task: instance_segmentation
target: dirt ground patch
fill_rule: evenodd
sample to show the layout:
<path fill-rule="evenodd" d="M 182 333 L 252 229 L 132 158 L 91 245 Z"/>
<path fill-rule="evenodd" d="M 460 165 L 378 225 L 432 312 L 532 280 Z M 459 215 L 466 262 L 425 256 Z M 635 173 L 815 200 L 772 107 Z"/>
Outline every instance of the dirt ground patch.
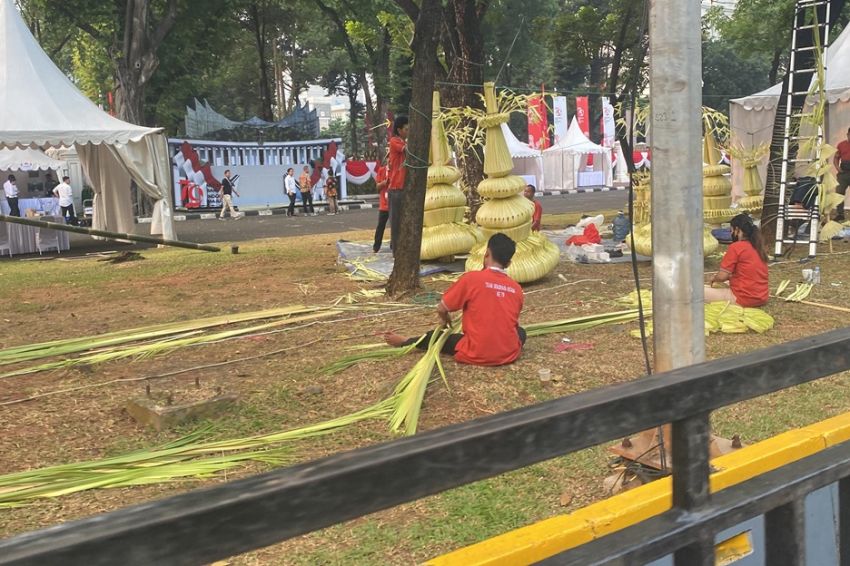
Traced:
<path fill-rule="evenodd" d="M 436 319 L 428 303 L 450 283 L 424 278 L 422 294 L 410 300 L 411 310 L 391 314 L 351 311 L 314 324 L 179 350 L 165 356 L 64 369 L 0 380 L 0 473 L 97 458 L 161 444 L 197 428 L 202 422 L 159 433 L 135 424 L 122 408 L 129 398 L 145 395 L 145 382 L 120 383 L 50 396 L 24 403 L 2 405 L 22 397 L 145 375 L 153 392 L 179 396 L 195 387 L 196 378 L 204 387 L 238 395 L 239 404 L 216 422 L 211 438 L 228 438 L 295 428 L 358 410 L 386 397 L 398 379 L 416 362 L 413 355 L 391 361 L 367 363 L 329 377 L 317 369 L 343 356 L 345 346 L 376 342 L 375 331 L 390 329 L 414 335 L 434 327 Z M 145 250 L 146 260 L 113 265 L 87 260 L 0 263 L 0 317 L 6 329 L 0 337 L 0 347 L 106 332 L 159 323 L 298 304 L 330 305 L 342 295 L 380 287 L 377 283 L 353 281 L 336 265 L 336 239 L 368 239 L 368 232 L 254 241 L 240 246 L 238 255 L 169 250 Z M 420 501 L 233 559 L 232 564 L 408 564 L 548 516 L 567 512 L 604 496 L 600 481 L 607 473 L 607 452 L 599 447 Z M 556 352 L 564 334 L 530 338 L 519 362 L 503 368 L 476 368 L 445 361 L 450 390 L 439 381 L 428 387 L 419 430 L 427 430 L 642 376 L 645 372 L 640 341 L 629 336 L 632 324 L 605 327 L 567 337 L 591 344 L 590 350 Z M 564 262 L 546 279 L 524 287 L 527 295 L 522 322 L 531 323 L 620 310 L 613 300 L 634 289 L 630 265 L 577 265 Z M 719 411 L 714 417 L 716 430 L 723 435 L 740 434 L 745 442 L 754 442 L 792 427 L 850 410 L 847 376 L 836 377 Z M 255 465 L 211 480 L 85 492 L 0 511 L 0 535 L 6 536 L 240 477 L 266 469 Z M 713 335 L 707 339 L 708 357 L 719 358 L 846 326 L 847 314 L 774 300 L 765 309 L 777 319 L 776 329 L 763 335 Z M 365 422 L 331 435 L 291 445 L 292 463 L 391 439 L 385 422 Z M 818 257 L 823 280 L 810 299 L 850 308 L 850 246 L 839 244 L 834 255 Z M 800 264 L 791 261 L 771 267 L 772 289 L 782 279 L 800 280 Z M 549 368 L 559 381 L 544 384 L 536 377 L 540 368 Z M 645 285 L 651 282 L 651 266 L 643 263 L 638 269 Z M 715 270 L 720 258 L 708 258 L 706 271 Z M 176 376 L 156 378 L 162 374 L 193 368 Z M 242 362 L 205 367 L 242 358 Z"/>

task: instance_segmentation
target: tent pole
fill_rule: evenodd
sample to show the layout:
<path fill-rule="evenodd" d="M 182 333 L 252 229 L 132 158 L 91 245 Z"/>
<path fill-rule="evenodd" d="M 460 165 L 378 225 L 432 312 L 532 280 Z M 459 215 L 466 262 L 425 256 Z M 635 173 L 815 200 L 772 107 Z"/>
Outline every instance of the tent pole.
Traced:
<path fill-rule="evenodd" d="M 219 252 L 220 248 L 210 245 L 166 239 L 149 236 L 121 233 L 44 221 L 5 215 L 0 215 L 0 222 L 5 222 L 48 229 L 84 234 L 115 240 L 125 240 L 206 251 Z"/>

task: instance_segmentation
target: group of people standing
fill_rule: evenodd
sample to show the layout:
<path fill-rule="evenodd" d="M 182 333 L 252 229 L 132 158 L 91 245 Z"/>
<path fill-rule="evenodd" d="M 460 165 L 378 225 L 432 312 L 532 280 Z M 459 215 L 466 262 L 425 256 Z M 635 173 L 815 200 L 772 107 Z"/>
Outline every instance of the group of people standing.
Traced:
<path fill-rule="evenodd" d="M 73 197 L 73 190 L 70 184 L 70 177 L 64 176 L 61 183 L 56 183 L 48 173 L 46 180 L 46 185 L 48 185 L 48 195 L 58 199 L 58 203 L 60 207 L 62 216 L 64 217 L 67 224 L 73 225 L 77 225 L 77 218 L 75 213 Z M 16 178 L 14 174 L 9 174 L 3 185 L 3 193 L 10 210 L 8 215 L 13 216 L 20 217 L 21 213 L 19 203 L 19 191 Z"/>
<path fill-rule="evenodd" d="M 295 216 L 295 209 L 298 192 L 301 196 L 304 215 L 317 215 L 314 205 L 314 200 L 320 200 L 323 192 L 327 203 L 329 215 L 334 215 L 338 213 L 338 190 L 336 178 L 329 175 L 322 184 L 322 179 L 314 185 L 312 181 L 312 177 L 309 166 L 304 166 L 298 181 L 295 180 L 294 167 L 288 169 L 284 178 L 284 191 L 289 199 L 289 205 L 287 211 L 287 216 Z"/>

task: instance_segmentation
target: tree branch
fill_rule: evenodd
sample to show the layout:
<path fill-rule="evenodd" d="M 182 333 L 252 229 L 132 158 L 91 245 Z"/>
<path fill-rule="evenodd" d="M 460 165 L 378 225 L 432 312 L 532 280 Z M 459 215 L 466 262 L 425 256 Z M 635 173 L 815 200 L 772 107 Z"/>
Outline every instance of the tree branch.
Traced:
<path fill-rule="evenodd" d="M 415 24 L 419 16 L 419 8 L 413 0 L 395 0 L 395 2 L 406 14 Z"/>
<path fill-rule="evenodd" d="M 166 11 L 162 19 L 157 26 L 150 40 L 150 50 L 156 52 L 164 40 L 174 27 L 177 17 L 177 0 L 168 0 Z"/>
<path fill-rule="evenodd" d="M 58 2 L 56 6 L 74 25 L 97 41 L 102 43 L 106 43 L 108 38 L 102 33 L 87 22 L 83 21 L 77 19 L 75 14 L 62 2 Z"/>

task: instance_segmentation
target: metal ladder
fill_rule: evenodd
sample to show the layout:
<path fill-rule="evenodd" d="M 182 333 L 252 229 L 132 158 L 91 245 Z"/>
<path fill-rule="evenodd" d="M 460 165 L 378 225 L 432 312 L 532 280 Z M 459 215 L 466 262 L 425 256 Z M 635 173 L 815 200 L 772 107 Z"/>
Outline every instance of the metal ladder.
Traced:
<path fill-rule="evenodd" d="M 798 157 L 799 142 L 807 136 L 800 136 L 801 121 L 807 116 L 803 110 L 813 81 L 817 73 L 817 47 L 822 46 L 822 58 L 825 69 L 830 25 L 833 20 L 833 4 L 844 5 L 833 0 L 798 0 L 795 10 L 789 66 L 780 97 L 772 142 L 772 149 L 781 143 L 781 164 L 779 174 L 779 209 L 777 213 L 775 247 L 774 256 L 778 259 L 782 254 L 784 245 L 798 243 L 796 226 L 793 234 L 786 234 L 786 225 L 792 220 L 803 220 L 809 222 L 808 248 L 810 257 L 816 256 L 820 221 L 819 207 L 820 193 L 816 195 L 811 210 L 790 206 L 789 200 L 796 185 L 796 170 L 802 164 L 812 164 L 820 158 L 820 145 L 824 137 L 823 127 L 819 126 L 816 135 L 817 140 L 815 156 L 803 158 Z M 777 128 L 781 120 L 783 128 Z"/>

